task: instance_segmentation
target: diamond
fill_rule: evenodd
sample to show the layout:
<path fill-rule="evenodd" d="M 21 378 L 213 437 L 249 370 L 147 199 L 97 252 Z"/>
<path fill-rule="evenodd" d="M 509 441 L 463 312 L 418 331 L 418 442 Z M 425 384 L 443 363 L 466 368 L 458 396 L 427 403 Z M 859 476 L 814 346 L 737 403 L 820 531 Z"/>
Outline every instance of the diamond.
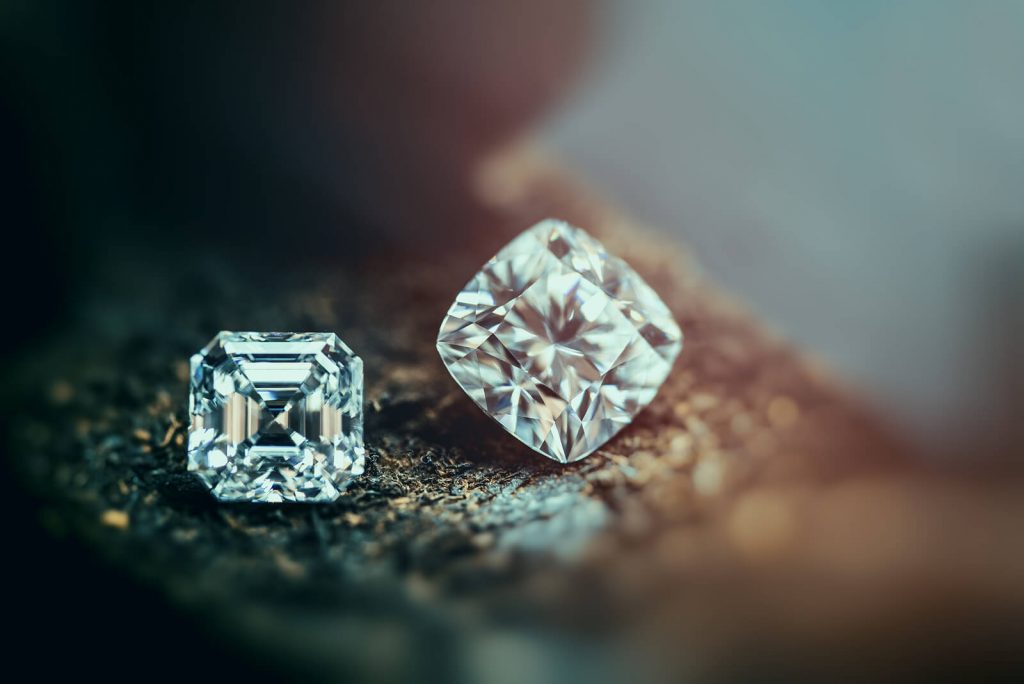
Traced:
<path fill-rule="evenodd" d="M 604 444 L 628 424 L 653 399 L 682 347 L 682 333 L 665 304 L 634 270 L 580 228 L 548 218 L 521 234 L 490 259 L 457 296 L 440 327 L 436 348 L 454 379 L 477 405 L 522 442 L 547 457 L 563 463 L 580 460 Z"/>
<path fill-rule="evenodd" d="M 362 362 L 334 333 L 266 333 L 225 331 L 218 334 L 205 348 L 191 358 L 190 415 L 188 465 L 220 501 L 280 502 L 284 501 L 327 502 L 335 500 L 351 479 L 364 472 Z"/>

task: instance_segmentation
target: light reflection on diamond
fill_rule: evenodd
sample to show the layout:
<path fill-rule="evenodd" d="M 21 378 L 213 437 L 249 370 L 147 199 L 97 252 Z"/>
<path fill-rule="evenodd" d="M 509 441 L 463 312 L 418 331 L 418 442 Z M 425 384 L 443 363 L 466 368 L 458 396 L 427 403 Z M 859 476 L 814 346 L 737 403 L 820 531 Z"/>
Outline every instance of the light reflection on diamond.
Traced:
<path fill-rule="evenodd" d="M 352 478 L 362 473 L 364 462 L 362 419 L 362 362 L 332 333 L 246 333 L 222 332 L 191 360 L 190 416 L 188 464 L 219 500 L 269 502 L 292 501 L 322 502 L 335 500 Z"/>
<path fill-rule="evenodd" d="M 610 256 L 600 243 L 580 229 L 558 220 L 545 220 L 523 233 L 494 256 L 457 296 L 440 328 L 437 349 L 455 380 L 480 407 L 525 444 L 557 462 L 572 462 L 589 455 L 626 426 L 653 399 L 682 347 L 682 333 L 662 300 L 623 260 Z"/>

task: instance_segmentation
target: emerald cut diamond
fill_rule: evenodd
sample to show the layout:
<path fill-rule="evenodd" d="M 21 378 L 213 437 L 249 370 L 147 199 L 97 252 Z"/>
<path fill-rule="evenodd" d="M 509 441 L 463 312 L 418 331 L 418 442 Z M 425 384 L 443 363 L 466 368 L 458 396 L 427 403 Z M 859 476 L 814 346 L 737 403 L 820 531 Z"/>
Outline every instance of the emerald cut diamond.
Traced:
<path fill-rule="evenodd" d="M 191 358 L 190 415 L 188 465 L 220 501 L 280 502 L 284 501 L 327 502 L 335 500 L 351 479 L 364 471 L 362 362 L 334 333 L 284 333 L 220 332 L 205 348 Z"/>
<path fill-rule="evenodd" d="M 610 255 L 599 242 L 579 228 L 550 218 L 525 231 L 489 260 L 457 296 L 442 323 L 437 342 L 438 353 L 454 378 L 475 403 L 521 442 L 559 463 L 576 461 L 595 451 L 626 426 L 652 399 L 668 375 L 682 345 L 682 333 L 662 299 L 624 261 Z"/>

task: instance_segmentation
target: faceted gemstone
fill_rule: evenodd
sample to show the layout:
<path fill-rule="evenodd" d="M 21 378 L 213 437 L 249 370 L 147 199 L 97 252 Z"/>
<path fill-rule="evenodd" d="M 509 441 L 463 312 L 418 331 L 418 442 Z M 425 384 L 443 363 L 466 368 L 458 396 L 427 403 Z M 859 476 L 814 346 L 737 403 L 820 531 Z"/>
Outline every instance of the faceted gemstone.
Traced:
<path fill-rule="evenodd" d="M 525 231 L 489 260 L 457 296 L 441 326 L 436 347 L 453 378 L 480 407 L 525 444 L 557 462 L 572 462 L 588 456 L 626 426 L 653 398 L 667 376 L 682 345 L 682 333 L 662 299 L 622 260 L 609 255 L 599 242 L 579 228 L 550 218 Z"/>
<path fill-rule="evenodd" d="M 191 358 L 190 416 L 188 465 L 221 501 L 280 502 L 284 501 L 327 502 L 335 500 L 351 479 L 364 471 L 362 362 L 334 333 L 284 333 L 220 332 L 204 349 Z"/>

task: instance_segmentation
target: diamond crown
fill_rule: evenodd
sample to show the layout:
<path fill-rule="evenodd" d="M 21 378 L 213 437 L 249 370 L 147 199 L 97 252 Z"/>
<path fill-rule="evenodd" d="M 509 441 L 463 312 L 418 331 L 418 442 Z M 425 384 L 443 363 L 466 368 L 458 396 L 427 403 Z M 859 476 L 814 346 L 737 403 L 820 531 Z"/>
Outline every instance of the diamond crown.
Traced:
<path fill-rule="evenodd" d="M 525 444 L 555 461 L 570 462 L 586 457 L 626 426 L 654 397 L 682 347 L 682 334 L 666 305 L 630 266 L 612 255 L 591 235 L 562 221 L 548 219 L 523 232 L 487 262 L 457 296 L 442 323 L 436 343 L 440 356 L 455 380 L 477 405 Z"/>
<path fill-rule="evenodd" d="M 189 470 L 196 472 L 217 498 L 227 501 L 334 501 L 350 479 L 363 471 L 364 455 L 362 436 L 362 362 L 334 333 L 278 333 L 222 332 L 191 359 L 190 424 L 188 448 Z"/>

